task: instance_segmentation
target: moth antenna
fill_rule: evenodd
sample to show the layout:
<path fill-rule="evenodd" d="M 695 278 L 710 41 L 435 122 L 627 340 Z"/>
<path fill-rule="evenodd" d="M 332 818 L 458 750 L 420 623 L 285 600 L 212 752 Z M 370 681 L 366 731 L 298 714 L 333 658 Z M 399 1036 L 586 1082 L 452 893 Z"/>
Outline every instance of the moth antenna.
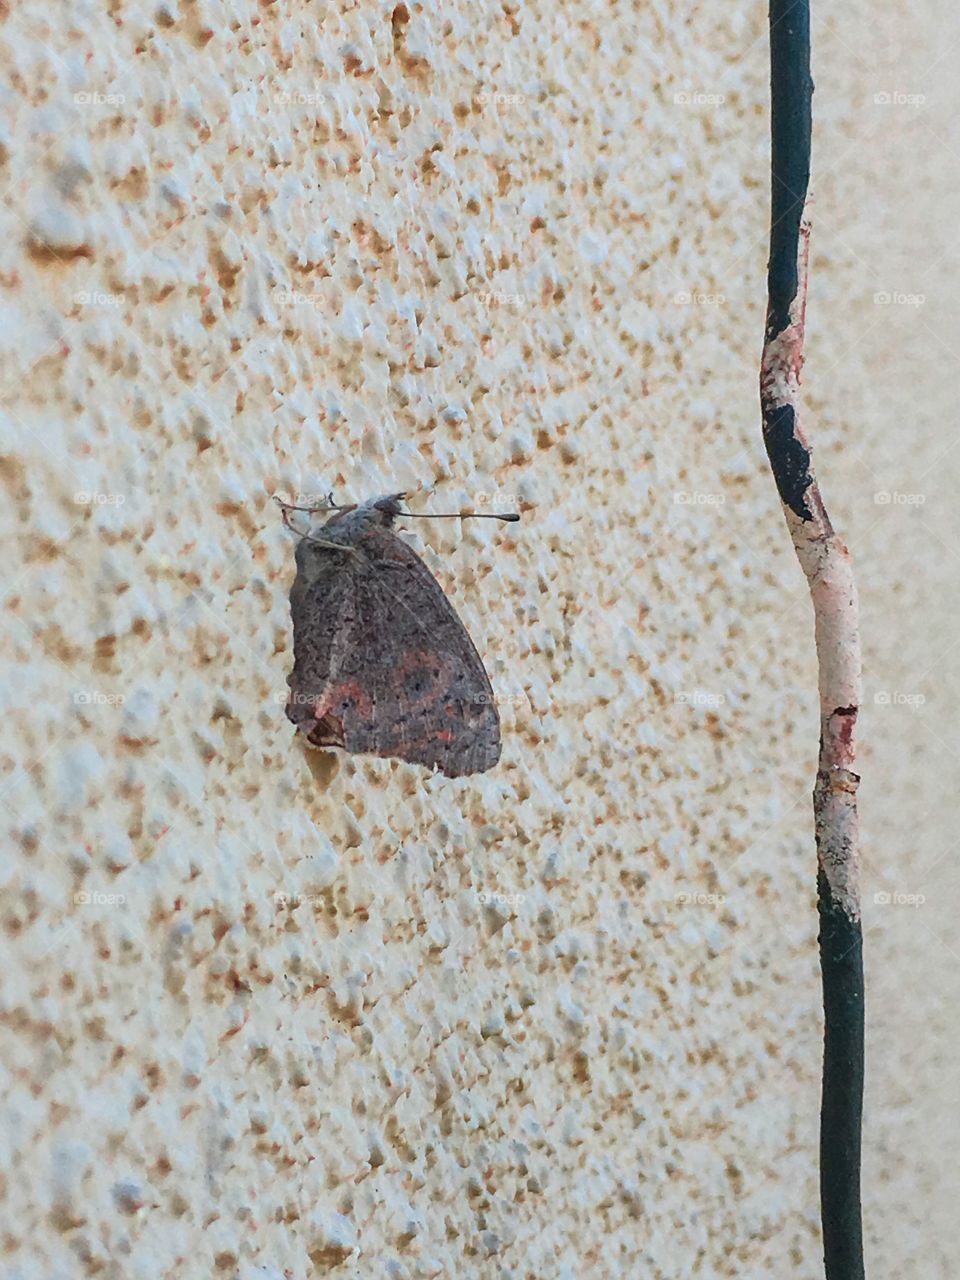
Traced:
<path fill-rule="evenodd" d="M 454 513 L 417 513 L 402 511 L 398 514 L 404 518 L 454 518 L 458 519 L 477 518 L 487 518 L 496 519 L 507 522 L 518 522 L 521 516 L 517 513 L 478 513 L 469 511 Z"/>

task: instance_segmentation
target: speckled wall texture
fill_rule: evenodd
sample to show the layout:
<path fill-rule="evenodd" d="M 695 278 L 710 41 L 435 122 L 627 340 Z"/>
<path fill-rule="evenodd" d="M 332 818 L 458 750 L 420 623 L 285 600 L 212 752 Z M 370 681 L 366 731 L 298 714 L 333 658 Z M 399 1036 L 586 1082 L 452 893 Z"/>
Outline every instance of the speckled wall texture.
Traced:
<path fill-rule="evenodd" d="M 0 1272 L 5 1280 L 294 1280 L 320 1276 L 566 1280 L 614 1277 L 816 1277 L 820 1270 L 816 1162 L 820 1027 L 810 803 L 817 735 L 810 610 L 760 447 L 757 390 L 767 212 L 767 62 L 763 6 L 473 3 L 30 2 L 0 5 L 3 578 L 2 887 Z M 327 493 L 349 500 L 407 488 L 416 510 L 519 505 L 522 524 L 411 522 L 405 533 L 445 586 L 483 656 L 502 708 L 503 758 L 490 773 L 452 781 L 401 762 L 304 750 L 285 716 L 294 546 L 271 496 Z M 826 496 L 863 569 L 866 618 L 916 604 L 909 503 L 874 504 L 873 490 L 896 488 L 896 392 L 869 387 L 908 346 L 868 338 L 842 374 L 825 372 L 875 322 L 874 290 L 924 291 L 905 266 L 864 284 L 858 256 L 896 238 L 873 204 L 848 226 L 909 103 L 875 113 L 869 94 L 899 84 L 850 14 L 839 29 L 818 28 L 818 168 L 809 357 L 814 440 Z M 867 952 L 884 997 L 872 1022 L 867 1225 L 875 1277 L 949 1274 L 930 1233 L 950 1220 L 941 1178 L 957 1125 L 935 1113 L 957 984 L 948 959 L 923 998 L 892 973 L 921 916 L 869 910 Z M 868 865 L 866 892 L 910 893 L 911 821 L 892 799 L 905 776 L 924 788 L 922 754 L 882 746 L 934 728 L 891 697 L 867 720 L 864 804 L 868 847 L 879 812 L 902 847 Z M 905 184 L 933 182 L 934 163 L 899 133 Z M 875 688 L 918 690 L 866 639 Z M 895 1080 L 899 1064 L 923 1081 L 928 1115 Z"/>

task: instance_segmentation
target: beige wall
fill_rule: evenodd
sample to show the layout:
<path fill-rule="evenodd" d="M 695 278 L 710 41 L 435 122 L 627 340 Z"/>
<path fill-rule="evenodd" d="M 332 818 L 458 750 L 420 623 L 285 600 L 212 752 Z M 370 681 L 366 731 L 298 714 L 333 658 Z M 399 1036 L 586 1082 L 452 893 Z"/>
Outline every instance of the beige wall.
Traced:
<path fill-rule="evenodd" d="M 767 212 L 766 45 L 761 7 L 467 6 L 329 6 L 181 3 L 0 6 L 5 71 L 2 230 L 5 679 L 0 813 L 11 836 L 2 884 L 2 1272 L 12 1280 L 155 1277 L 778 1277 L 819 1275 L 816 1157 L 820 1030 L 810 799 L 817 735 L 810 611 L 760 447 L 757 395 Z M 870 1045 L 866 1173 L 871 1277 L 945 1276 L 955 1183 L 956 877 L 950 806 L 957 771 L 955 597 L 956 159 L 947 84 L 957 54 L 911 56 L 933 33 L 849 13 L 835 29 L 815 23 L 818 138 L 808 386 L 821 484 L 861 570 L 867 663 L 864 774 Z M 453 782 L 397 762 L 304 753 L 284 716 L 293 549 L 270 495 L 334 489 L 351 499 L 423 485 L 417 506 L 520 502 L 522 526 L 417 524 L 407 535 L 439 576 L 480 648 L 503 704 L 504 758 L 492 773 Z M 889 89 L 925 102 L 874 101 Z M 882 306 L 879 292 L 925 299 Z"/>

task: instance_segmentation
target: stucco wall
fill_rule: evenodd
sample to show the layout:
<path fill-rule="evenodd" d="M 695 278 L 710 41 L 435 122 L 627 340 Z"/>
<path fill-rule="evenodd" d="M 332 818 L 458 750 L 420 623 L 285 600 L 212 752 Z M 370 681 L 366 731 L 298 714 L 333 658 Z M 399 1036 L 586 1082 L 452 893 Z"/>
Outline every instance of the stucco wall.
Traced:
<path fill-rule="evenodd" d="M 10 837 L 2 884 L 2 1272 L 12 1280 L 155 1277 L 790 1277 L 819 1275 L 816 1150 L 820 1031 L 809 797 L 816 750 L 815 672 L 808 604 L 760 447 L 756 388 L 767 214 L 766 47 L 763 9 L 490 4 L 78 3 L 0 5 L 5 70 L 2 229 L 5 694 L 0 810 Z M 810 335 L 811 424 L 824 490 L 862 568 L 869 693 L 929 690 L 924 712 L 893 698 L 870 714 L 864 788 L 872 1032 L 867 1161 L 871 1275 L 947 1275 L 945 1170 L 957 1120 L 940 1115 L 957 980 L 948 940 L 955 884 L 922 876 L 951 827 L 928 763 L 934 736 L 948 741 L 938 766 L 955 771 L 955 727 L 922 673 L 946 646 L 947 607 L 922 595 L 916 564 L 933 556 L 946 584 L 956 576 L 917 522 L 951 545 L 950 508 L 874 500 L 877 490 L 946 486 L 957 465 L 928 430 L 915 437 L 928 478 L 902 483 L 902 425 L 917 368 L 934 371 L 916 306 L 876 310 L 875 290 L 936 294 L 911 274 L 910 241 L 867 190 L 891 144 L 905 175 L 885 203 L 907 210 L 911 186 L 947 203 L 950 185 L 907 130 L 909 103 L 877 111 L 871 95 L 897 80 L 852 13 L 818 42 L 818 181 Z M 284 715 L 294 548 L 270 495 L 327 492 L 349 499 L 422 486 L 416 508 L 520 504 L 521 525 L 418 523 L 407 535 L 441 579 L 483 655 L 502 705 L 504 758 L 492 773 L 453 782 L 398 762 L 304 752 Z M 928 649 L 898 643 L 895 616 L 927 612 Z M 921 893 L 925 908 L 874 910 L 873 892 Z M 899 264 L 875 282 L 862 256 Z M 936 423 L 940 391 L 930 389 L 921 417 Z M 903 965 L 925 929 L 929 958 Z M 952 344 L 947 291 L 938 336 Z M 923 796 L 921 831 L 905 796 Z"/>

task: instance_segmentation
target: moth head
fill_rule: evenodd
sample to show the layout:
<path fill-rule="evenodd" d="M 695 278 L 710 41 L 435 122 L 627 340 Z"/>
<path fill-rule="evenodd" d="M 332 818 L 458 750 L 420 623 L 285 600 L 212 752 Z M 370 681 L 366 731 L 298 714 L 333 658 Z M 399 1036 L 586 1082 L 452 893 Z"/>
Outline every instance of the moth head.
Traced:
<path fill-rule="evenodd" d="M 290 511 L 307 511 L 311 513 L 325 510 L 334 512 L 323 526 L 338 544 L 352 542 L 363 535 L 367 529 L 375 527 L 390 528 L 397 517 L 447 519 L 481 518 L 513 522 L 520 520 L 519 513 L 499 513 L 464 511 L 443 513 L 417 513 L 404 510 L 400 502 L 407 497 L 406 493 L 402 492 L 370 499 L 363 503 L 338 506 L 330 496 L 326 506 L 296 506 L 276 498 L 282 509 L 285 525 L 302 538 L 298 555 L 307 555 L 302 549 L 306 545 L 322 546 L 322 541 L 295 528 L 290 522 Z"/>
<path fill-rule="evenodd" d="M 361 504 L 353 504 L 335 509 L 334 513 L 324 527 L 330 527 L 348 523 L 361 529 L 377 525 L 389 527 L 401 512 L 400 500 L 407 495 L 400 493 L 369 500 Z"/>
<path fill-rule="evenodd" d="M 380 516 L 380 522 L 388 526 L 392 524 L 393 520 L 402 513 L 401 500 L 407 496 L 404 492 L 380 497 L 373 501 L 372 508 Z"/>

